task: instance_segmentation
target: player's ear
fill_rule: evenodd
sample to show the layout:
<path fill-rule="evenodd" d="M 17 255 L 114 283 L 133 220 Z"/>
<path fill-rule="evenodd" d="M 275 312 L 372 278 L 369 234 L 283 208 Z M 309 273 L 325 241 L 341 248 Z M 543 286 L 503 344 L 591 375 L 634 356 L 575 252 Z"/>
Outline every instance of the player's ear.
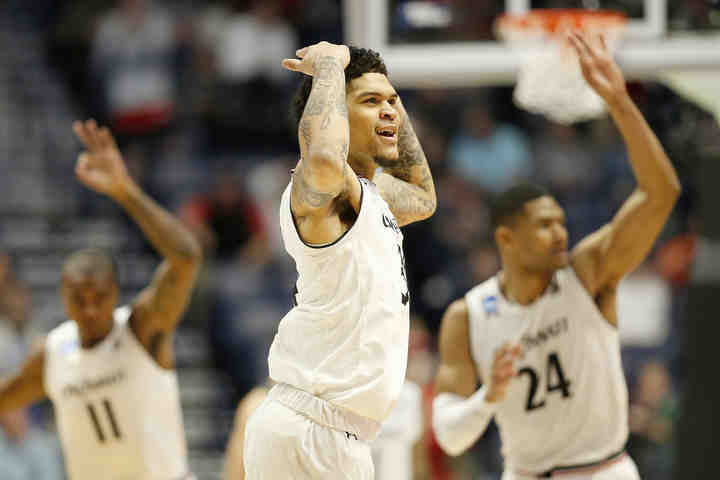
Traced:
<path fill-rule="evenodd" d="M 512 242 L 513 237 L 513 233 L 511 229 L 504 225 L 500 225 L 495 229 L 494 236 L 496 243 L 499 248 L 507 248 Z"/>

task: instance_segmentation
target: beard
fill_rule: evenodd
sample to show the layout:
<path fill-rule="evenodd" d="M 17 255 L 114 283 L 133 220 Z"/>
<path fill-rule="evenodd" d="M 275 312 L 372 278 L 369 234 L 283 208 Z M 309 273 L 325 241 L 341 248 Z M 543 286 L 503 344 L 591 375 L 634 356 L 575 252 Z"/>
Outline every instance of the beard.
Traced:
<path fill-rule="evenodd" d="M 393 157 L 389 157 L 384 155 L 376 155 L 374 158 L 375 163 L 379 166 L 386 169 L 394 168 L 398 165 L 399 155 Z"/>

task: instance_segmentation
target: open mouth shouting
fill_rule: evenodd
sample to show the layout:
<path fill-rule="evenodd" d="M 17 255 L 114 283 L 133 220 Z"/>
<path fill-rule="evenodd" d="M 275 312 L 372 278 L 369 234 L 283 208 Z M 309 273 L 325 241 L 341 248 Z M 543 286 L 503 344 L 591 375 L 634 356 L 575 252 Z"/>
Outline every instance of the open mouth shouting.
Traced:
<path fill-rule="evenodd" d="M 388 144 L 397 144 L 397 126 L 391 124 L 376 128 L 375 132 L 379 136 L 381 141 Z"/>

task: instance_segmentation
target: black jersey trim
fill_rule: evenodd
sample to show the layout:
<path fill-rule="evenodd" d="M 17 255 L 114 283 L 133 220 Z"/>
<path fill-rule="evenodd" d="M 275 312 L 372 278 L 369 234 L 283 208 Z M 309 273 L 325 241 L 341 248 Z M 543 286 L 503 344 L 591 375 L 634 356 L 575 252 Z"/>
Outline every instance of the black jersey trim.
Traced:
<path fill-rule="evenodd" d="M 344 238 L 355 226 L 358 222 L 362 213 L 364 196 L 364 189 L 360 177 L 357 178 L 361 188 L 360 209 L 359 209 L 357 218 L 353 224 L 339 237 L 331 243 L 320 245 L 314 245 L 304 241 L 299 231 L 295 217 L 292 211 L 292 194 L 288 202 L 290 210 L 290 214 L 296 234 L 301 243 L 310 248 L 317 249 L 322 249 L 332 247 Z"/>
<path fill-rule="evenodd" d="M 536 476 L 539 478 L 551 478 L 554 473 L 558 473 L 566 471 L 571 471 L 573 470 L 594 467 L 618 458 L 626 453 L 624 448 L 619 450 L 600 460 L 592 462 L 587 463 L 570 465 L 562 466 L 555 467 L 542 473 Z"/>

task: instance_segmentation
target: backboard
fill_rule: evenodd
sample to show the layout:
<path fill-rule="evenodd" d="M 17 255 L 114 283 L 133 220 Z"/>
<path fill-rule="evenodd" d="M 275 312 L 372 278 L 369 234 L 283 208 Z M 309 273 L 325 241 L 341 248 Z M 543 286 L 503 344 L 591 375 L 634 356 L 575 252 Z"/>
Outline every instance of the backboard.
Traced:
<path fill-rule="evenodd" d="M 513 84 L 521 56 L 495 38 L 492 28 L 493 20 L 503 13 L 520 13 L 536 8 L 568 8 L 613 9 L 625 13 L 629 19 L 627 31 L 616 58 L 629 78 L 661 78 L 665 75 L 677 76 L 677 72 L 698 71 L 706 77 L 708 72 L 720 72 L 720 1 L 714 0 L 345 0 L 343 4 L 345 19 L 345 38 L 348 43 L 373 48 L 383 55 L 395 84 L 401 87 L 456 87 Z"/>

